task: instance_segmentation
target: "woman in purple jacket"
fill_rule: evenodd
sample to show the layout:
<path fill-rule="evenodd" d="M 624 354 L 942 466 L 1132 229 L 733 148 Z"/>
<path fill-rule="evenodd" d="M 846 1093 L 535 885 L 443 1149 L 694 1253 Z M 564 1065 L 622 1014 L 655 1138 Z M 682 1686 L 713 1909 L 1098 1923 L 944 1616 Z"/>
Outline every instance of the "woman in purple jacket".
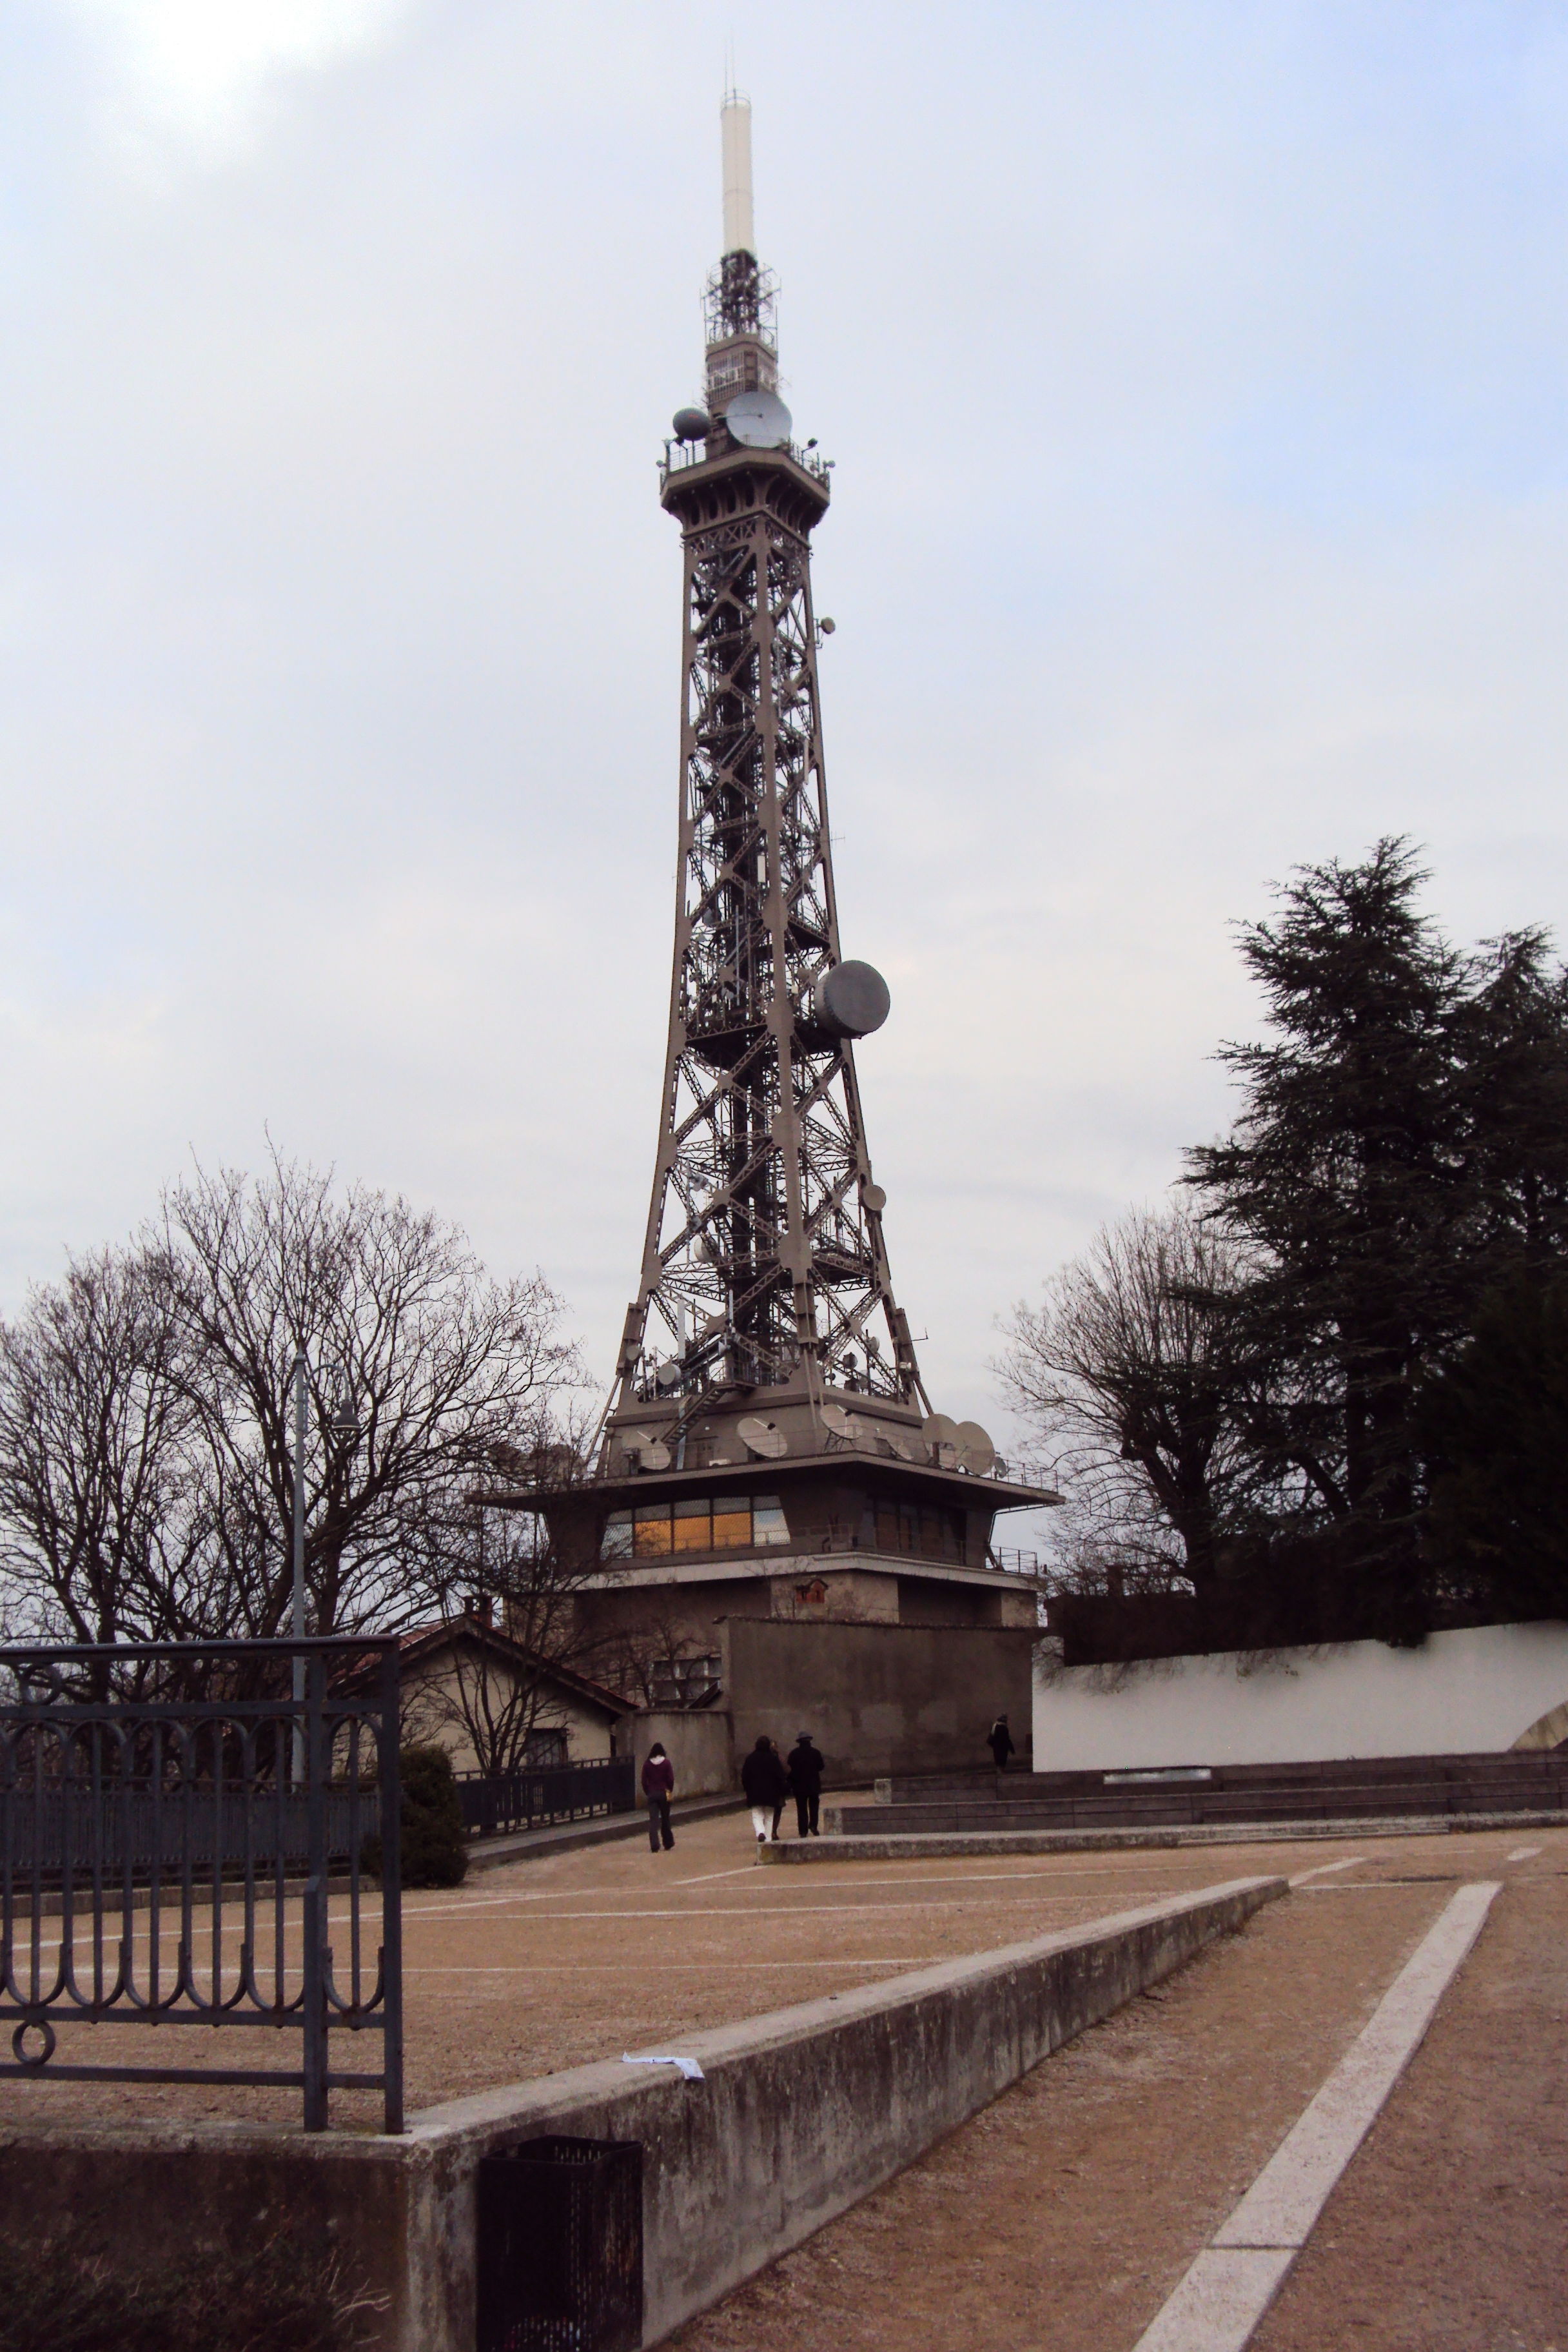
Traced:
<path fill-rule="evenodd" d="M 665 1851 L 672 1849 L 674 1843 L 670 1816 L 670 1803 L 675 1785 L 673 1769 L 662 1743 L 655 1741 L 642 1768 L 641 1785 L 647 1808 L 650 1849 L 656 1855 L 660 1850 L 660 1841 Z"/>

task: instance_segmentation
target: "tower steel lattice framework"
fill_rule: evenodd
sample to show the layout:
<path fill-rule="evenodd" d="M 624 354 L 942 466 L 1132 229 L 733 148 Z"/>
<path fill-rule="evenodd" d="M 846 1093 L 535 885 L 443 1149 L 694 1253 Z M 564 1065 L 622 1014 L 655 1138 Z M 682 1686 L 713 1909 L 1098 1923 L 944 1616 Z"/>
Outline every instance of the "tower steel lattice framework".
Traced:
<path fill-rule="evenodd" d="M 802 1381 L 819 1400 L 824 1385 L 859 1390 L 929 1412 L 907 1320 L 894 1297 L 881 1221 L 885 1197 L 871 1177 L 852 1040 L 881 1017 L 879 1009 L 856 1022 L 854 984 L 835 994 L 833 974 L 881 987 L 867 966 L 842 964 L 829 833 L 811 576 L 810 534 L 830 501 L 829 467 L 789 439 L 789 415 L 778 401 L 773 284 L 749 248 L 726 251 L 707 289 L 706 409 L 677 419 L 706 432 L 666 446 L 661 502 L 682 526 L 684 618 L 679 851 L 672 982 L 659 1138 L 639 1287 L 626 1316 L 612 1412 L 620 1419 L 640 1403 L 679 1397 L 686 1407 Z M 762 394 L 783 435 L 766 446 L 725 422 L 738 397 Z M 750 230 L 749 172 L 742 230 Z"/>

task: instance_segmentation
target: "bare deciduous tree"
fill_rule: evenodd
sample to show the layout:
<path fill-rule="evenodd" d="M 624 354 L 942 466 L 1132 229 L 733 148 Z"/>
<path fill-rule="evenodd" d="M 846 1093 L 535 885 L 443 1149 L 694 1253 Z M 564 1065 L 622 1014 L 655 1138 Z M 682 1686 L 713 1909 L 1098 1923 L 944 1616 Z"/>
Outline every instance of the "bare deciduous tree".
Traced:
<path fill-rule="evenodd" d="M 205 1515 L 195 1495 L 187 1450 L 193 1423 L 174 1334 L 140 1254 L 106 1251 L 71 1261 L 60 1284 L 35 1289 L 16 1323 L 0 1326 L 0 1569 L 5 1582 L 9 1631 L 100 1643 L 119 1638 L 171 1639 L 191 1632 L 205 1585 Z"/>
<path fill-rule="evenodd" d="M 1256 1475 L 1239 1422 L 1242 1382 L 1225 1303 L 1240 1271 L 1238 1252 L 1223 1233 L 1179 1208 L 1133 1213 L 1100 1231 L 1087 1253 L 1051 1278 L 1043 1307 L 1018 1306 L 1005 1327 L 1010 1344 L 997 1370 L 1052 1476 L 1068 1497 L 1056 1531 L 1059 1565 L 1087 1583 L 1160 1586 L 1184 1578 L 1200 1592 L 1213 1581 L 1223 1538 L 1247 1516 Z"/>
<path fill-rule="evenodd" d="M 289 1630 L 294 1443 L 290 1370 L 299 1348 L 310 1365 L 310 1433 L 306 1456 L 308 1622 L 313 1632 L 392 1631 L 437 1609 L 451 1580 L 440 1546 L 501 1446 L 531 1448 L 552 1433 L 556 1394 L 578 1379 L 575 1352 L 556 1335 L 560 1306 L 542 1276 L 494 1282 L 457 1228 L 395 1198 L 275 1160 L 263 1179 L 201 1172 L 166 1195 L 161 1217 L 129 1249 L 72 1263 L 62 1284 L 36 1292 L 16 1325 L 0 1329 L 0 1555 L 14 1613 L 29 1630 L 79 1638 L 277 1635 Z M 341 1403 L 350 1406 L 353 1434 L 331 1427 Z"/>

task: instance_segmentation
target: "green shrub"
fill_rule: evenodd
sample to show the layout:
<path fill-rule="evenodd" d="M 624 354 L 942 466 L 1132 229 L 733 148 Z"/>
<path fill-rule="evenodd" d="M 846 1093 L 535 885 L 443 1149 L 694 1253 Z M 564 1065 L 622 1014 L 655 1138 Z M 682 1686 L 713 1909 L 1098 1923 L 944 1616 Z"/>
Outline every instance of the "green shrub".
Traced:
<path fill-rule="evenodd" d="M 0 2352 L 361 2352 L 374 2338 L 368 2323 L 386 2302 L 352 2288 L 336 2256 L 303 2256 L 287 2231 L 279 2231 L 250 2250 L 188 2255 L 176 2263 L 121 2274 L 96 2257 L 65 2244 L 0 2242 Z"/>
<path fill-rule="evenodd" d="M 451 1761 L 445 1748 L 434 1744 L 408 1746 L 400 1750 L 401 1801 L 401 1880 L 405 1887 L 451 1887 L 462 1883 L 468 1869 L 468 1851 Z M 363 1867 L 379 1876 L 381 1857 L 379 1834 L 366 1839 L 362 1856 Z"/>

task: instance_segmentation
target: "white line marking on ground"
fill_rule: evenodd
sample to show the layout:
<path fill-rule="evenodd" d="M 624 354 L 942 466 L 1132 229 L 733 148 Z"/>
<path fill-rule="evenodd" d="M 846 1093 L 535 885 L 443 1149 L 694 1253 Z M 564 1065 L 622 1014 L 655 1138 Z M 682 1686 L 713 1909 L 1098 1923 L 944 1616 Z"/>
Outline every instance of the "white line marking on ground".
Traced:
<path fill-rule="evenodd" d="M 755 1927 L 763 1924 L 727 1907 L 683 1906 L 627 1911 L 619 1910 L 564 1911 L 539 1916 L 539 1925 L 573 1921 L 616 1919 L 631 1924 L 641 1920 L 721 1918 Z M 1010 1901 L 991 1896 L 970 1902 L 950 1899 L 941 1906 L 946 1913 L 970 1909 L 1037 1908 L 1052 1899 L 1037 1895 Z M 859 1913 L 883 1916 L 904 1911 L 931 1911 L 934 1906 L 928 1903 L 878 1902 L 833 1906 L 832 1916 L 836 1917 Z M 825 1916 L 821 1905 L 776 1905 L 769 1907 L 764 1916 L 767 1921 L 792 1916 L 817 1918 Z M 1144 1895 L 1144 1902 L 1161 1898 Z"/>
<path fill-rule="evenodd" d="M 1444 1992 L 1471 1949 L 1500 1885 L 1481 1881 L 1458 1887 L 1381 2000 L 1370 2020 L 1219 2231 L 1191 2266 L 1136 2346 L 1135 2352 L 1241 2352 L 1268 2309 L 1332 2190 L 1420 2044 Z"/>
<path fill-rule="evenodd" d="M 1201 2252 L 1134 2352 L 1242 2352 L 1284 2280 L 1296 2256 L 1293 2249 L 1208 2250 Z"/>
<path fill-rule="evenodd" d="M 1510 1864 L 1521 1863 L 1538 1856 L 1543 1850 L 1538 1846 L 1523 1846 L 1510 1853 L 1505 1859 Z"/>
<path fill-rule="evenodd" d="M 1302 1886 L 1316 1879 L 1352 1867 L 1367 1859 L 1363 1856 L 1355 1855 L 1299 1873 L 1289 1877 L 1288 1884 L 1293 1889 Z"/>
<path fill-rule="evenodd" d="M 564 1911 L 533 1916 L 520 1921 L 494 1920 L 492 1924 L 543 1925 L 575 1921 L 726 1919 L 746 1924 L 749 1916 L 728 1907 L 682 1906 L 626 1912 L 620 1910 Z M 1011 1900 L 991 1896 L 969 1901 L 947 1897 L 939 1907 L 950 1913 L 976 1908 L 1000 1912 L 1007 1908 L 1041 1909 L 1058 1898 L 1037 1894 Z M 907 1911 L 931 1912 L 935 1906 L 929 1903 L 880 1902 L 831 1906 L 833 1916 L 865 1914 L 881 1916 Z M 826 1915 L 822 1905 L 777 1905 L 768 1908 L 767 1920 L 794 1916 L 821 1918 Z M 173 1951 L 177 1944 L 180 1916 L 176 1906 L 163 1920 L 161 1933 L 166 1950 Z M 80 1961 L 91 1949 L 90 1924 L 80 1926 L 71 1947 Z M 300 1916 L 285 1914 L 284 1939 L 296 1938 L 303 1929 Z M 237 1916 L 224 1921 L 225 1941 L 243 1937 L 243 1918 Z M 456 1916 L 451 1908 L 405 1914 L 405 1922 Z M 1166 1890 L 1128 1890 L 1137 1904 L 1161 1900 Z M 352 1924 L 351 1911 L 329 1910 L 329 1924 L 342 1926 Z M 40 1938 L 39 1951 L 57 1952 L 61 1947 L 60 1937 Z M 374 1916 L 362 1922 L 367 1944 L 377 1927 Z M 133 1928 L 133 1940 L 139 1947 L 148 1944 L 148 1931 Z M 32 1948 L 17 1939 L 15 1948 L 18 1960 Z M 265 1933 L 271 1939 L 275 1931 L 269 1916 Z M 1083 1897 L 1065 1897 L 1058 1900 L 1081 1901 Z M 106 1954 L 111 1940 L 106 1937 Z"/>
<path fill-rule="evenodd" d="M 948 1954 L 934 1956 L 876 1956 L 849 1959 L 803 1959 L 771 1962 L 660 1962 L 660 1979 L 689 1974 L 721 1974 L 761 1972 L 803 1969 L 909 1969 L 938 1966 L 954 1957 Z M 427 1965 L 404 1969 L 405 1977 L 437 1974 L 468 1977 L 476 1975 L 516 1975 L 543 1973 L 647 1973 L 647 1962 L 616 1964 L 563 1963 L 510 1964 L 493 1966 Z"/>

